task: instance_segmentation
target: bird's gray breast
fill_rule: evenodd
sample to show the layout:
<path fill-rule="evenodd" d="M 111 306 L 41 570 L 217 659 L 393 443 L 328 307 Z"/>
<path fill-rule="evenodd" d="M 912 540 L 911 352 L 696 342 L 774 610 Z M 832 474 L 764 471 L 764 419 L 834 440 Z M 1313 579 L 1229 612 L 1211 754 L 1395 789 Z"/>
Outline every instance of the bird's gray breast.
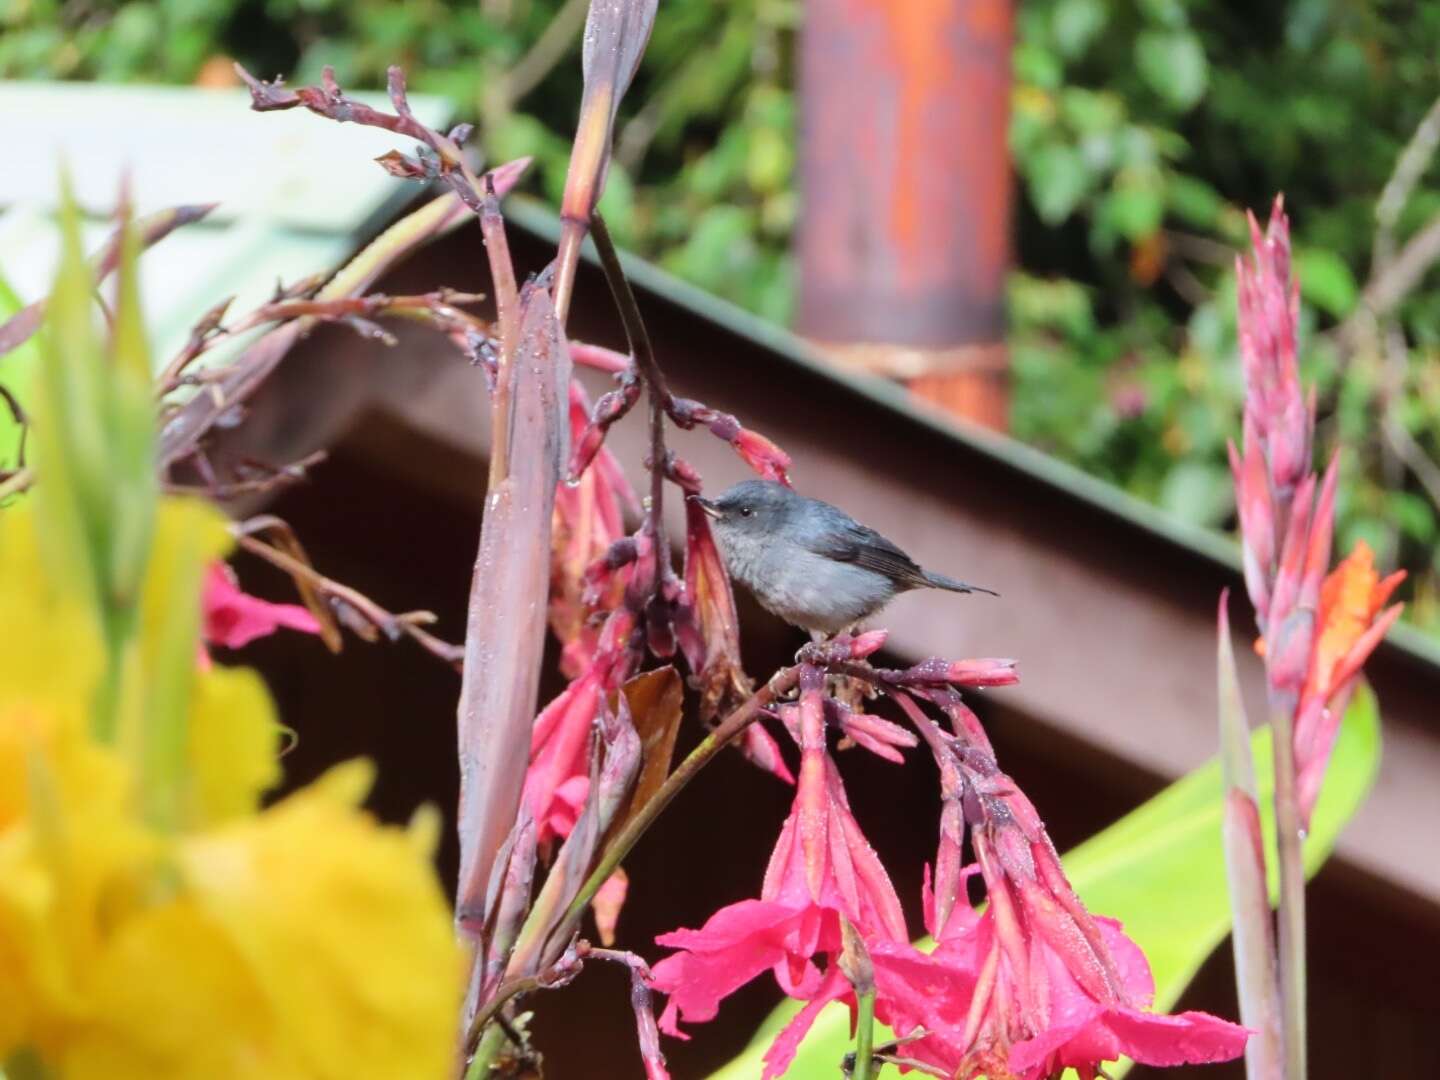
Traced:
<path fill-rule="evenodd" d="M 797 544 L 777 539 L 775 543 L 726 553 L 732 575 L 746 585 L 763 607 L 796 626 L 829 634 L 839 632 L 873 613 L 892 598 L 896 590 L 894 583 L 882 574 L 816 554 Z"/>

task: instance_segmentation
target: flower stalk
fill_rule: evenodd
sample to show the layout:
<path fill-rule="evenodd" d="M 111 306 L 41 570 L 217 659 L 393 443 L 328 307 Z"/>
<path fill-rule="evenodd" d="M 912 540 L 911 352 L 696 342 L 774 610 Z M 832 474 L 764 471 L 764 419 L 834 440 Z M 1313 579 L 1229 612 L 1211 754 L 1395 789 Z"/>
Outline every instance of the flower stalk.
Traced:
<path fill-rule="evenodd" d="M 1338 470 L 1334 456 L 1321 479 L 1314 472 L 1315 395 L 1301 386 L 1297 353 L 1299 288 L 1292 275 L 1288 219 L 1278 197 L 1264 234 L 1251 214 L 1252 259 L 1237 258 L 1239 335 L 1246 391 L 1242 448 L 1229 447 L 1240 522 L 1245 581 L 1254 608 L 1267 677 L 1269 711 L 1274 741 L 1274 802 L 1279 893 L 1275 987 L 1265 987 L 1270 935 L 1257 916 L 1255 894 L 1264 882 L 1264 853 L 1252 822 L 1253 790 L 1247 794 L 1248 754 L 1239 749 L 1246 727 L 1233 690 L 1233 668 L 1223 614 L 1220 629 L 1221 729 L 1227 764 L 1226 856 L 1236 920 L 1235 944 L 1238 990 L 1250 1024 L 1262 1033 L 1247 1062 L 1252 1080 L 1276 1075 L 1268 1025 L 1279 1013 L 1284 1080 L 1305 1080 L 1307 1072 L 1304 836 L 1340 720 L 1364 662 L 1399 613 L 1399 605 L 1380 610 L 1403 574 L 1379 580 L 1362 545 L 1329 574 Z"/>

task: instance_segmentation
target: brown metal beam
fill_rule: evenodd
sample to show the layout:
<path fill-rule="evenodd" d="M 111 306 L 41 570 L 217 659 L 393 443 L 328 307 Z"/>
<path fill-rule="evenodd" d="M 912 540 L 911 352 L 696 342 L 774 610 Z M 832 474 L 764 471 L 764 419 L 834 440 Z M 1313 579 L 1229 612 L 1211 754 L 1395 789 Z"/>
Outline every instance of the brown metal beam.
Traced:
<path fill-rule="evenodd" d="M 1052 731 L 1065 746 L 1077 740 L 1146 777 L 1177 777 L 1216 753 L 1214 604 L 1222 586 L 1243 597 L 1238 573 L 1018 464 L 1010 463 L 934 421 L 901 411 L 834 378 L 776 335 L 775 347 L 650 292 L 642 297 L 655 346 L 677 391 L 731 412 L 774 438 L 795 457 L 795 482 L 806 492 L 834 501 L 883 531 L 928 566 L 1000 590 L 1001 599 L 922 592 L 903 596 L 885 614 L 892 649 L 902 657 L 1004 655 L 1021 659 L 1022 682 L 994 693 L 997 702 L 1034 720 L 1037 739 Z M 369 412 L 382 411 L 410 431 L 411 453 L 443 448 L 452 466 L 401 468 L 435 492 L 480 505 L 486 414 L 476 393 L 480 378 L 438 336 L 399 326 L 400 346 L 386 350 L 332 327 L 321 330 L 256 402 L 250 422 L 235 430 L 231 450 L 280 461 L 297 457 Z M 1440 667 L 1387 643 L 1368 666 L 1385 714 L 1386 751 L 1377 788 L 1339 842 L 1344 863 L 1405 893 L 1433 918 L 1440 913 L 1440 859 L 1436 840 L 1415 823 L 1440 821 Z M 397 293 L 472 282 L 474 237 L 449 237 L 383 287 Z M 572 326 L 577 337 L 614 343 L 619 337 L 603 282 L 588 264 L 580 277 Z M 676 450 L 722 487 L 748 474 L 727 446 L 698 431 L 679 439 Z M 632 418 L 612 429 L 611 444 L 636 473 L 645 450 L 643 425 Z M 1263 715 L 1262 669 L 1251 652 L 1240 650 L 1242 681 L 1255 716 Z M 517 266 L 539 271 L 554 249 L 518 231 L 514 238 Z M 407 442 L 388 426 L 387 454 L 404 455 Z M 1236 602 L 1236 631 L 1245 617 Z"/>

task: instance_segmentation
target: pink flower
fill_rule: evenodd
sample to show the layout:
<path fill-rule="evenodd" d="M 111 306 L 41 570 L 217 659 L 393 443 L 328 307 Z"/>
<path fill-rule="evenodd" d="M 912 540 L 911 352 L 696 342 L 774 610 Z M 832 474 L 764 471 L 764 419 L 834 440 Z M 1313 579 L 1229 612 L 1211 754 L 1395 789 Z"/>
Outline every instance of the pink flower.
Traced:
<path fill-rule="evenodd" d="M 1310 462 L 1315 427 L 1313 391 L 1308 400 L 1299 379 L 1297 357 L 1298 286 L 1291 276 L 1288 222 L 1278 197 L 1264 235 L 1251 216 L 1253 259 L 1237 260 L 1239 332 L 1246 389 L 1243 452 L 1231 445 L 1229 451 L 1239 513 L 1246 585 L 1256 610 L 1273 706 L 1292 716 L 1299 819 L 1305 825 L 1317 799 L 1339 722 L 1363 663 L 1401 613 L 1399 604 L 1381 611 L 1403 574 L 1380 580 L 1368 549 L 1359 550 L 1326 577 L 1331 555 L 1338 463 L 1335 456 L 1318 483 Z"/>
<path fill-rule="evenodd" d="M 730 582 L 713 536 L 708 515 L 695 500 L 686 499 L 685 584 L 681 615 L 677 627 L 678 640 L 701 692 L 699 714 L 704 722 L 744 700 L 754 689 L 741 664 L 738 618 Z"/>
<path fill-rule="evenodd" d="M 766 1057 L 765 1078 L 783 1073 L 820 1006 L 850 991 L 833 961 L 841 947 L 840 916 L 847 918 L 868 940 L 904 942 L 904 918 L 889 878 L 852 815 L 838 772 L 826 749 L 822 674 L 810 666 L 801 675 L 802 760 L 795 801 L 770 859 L 759 899 L 742 901 L 719 910 L 698 930 L 680 930 L 658 937 L 657 943 L 682 950 L 654 966 L 654 987 L 670 996 L 659 1027 L 669 1034 L 683 1037 L 677 1021 L 701 1022 L 714 1018 L 721 1000 L 769 968 L 786 993 L 810 1003 L 777 1040 Z M 824 971 L 814 960 L 823 954 L 831 958 Z"/>
<path fill-rule="evenodd" d="M 574 679 L 592 661 L 597 635 L 587 622 L 592 606 L 612 607 L 619 599 L 619 581 L 607 581 L 605 589 L 592 589 L 587 573 L 624 534 L 623 508 L 638 508 L 638 501 L 613 454 L 597 442 L 575 484 L 563 483 L 557 486 L 552 534 L 552 586 L 549 613 L 550 627 L 562 645 L 561 672 Z M 570 391 L 570 416 L 572 440 L 578 447 L 589 426 L 589 403 L 582 386 L 572 381 Z"/>
<path fill-rule="evenodd" d="M 301 605 L 272 603 L 241 592 L 233 572 L 224 562 L 216 561 L 209 565 L 203 584 L 202 601 L 202 638 L 210 644 L 234 649 L 242 647 L 256 639 L 273 633 L 282 627 L 312 634 L 320 634 L 320 624 L 309 610 Z"/>
<path fill-rule="evenodd" d="M 793 785 L 796 779 L 783 758 L 777 741 L 758 720 L 746 728 L 740 747 L 741 751 L 746 758 L 759 768 L 770 773 L 786 783 Z"/>
<path fill-rule="evenodd" d="M 537 843 L 543 845 L 571 834 L 589 792 L 590 743 L 608 693 L 618 689 L 633 672 L 639 657 L 632 644 L 636 618 L 628 608 L 620 608 L 611 613 L 597 643 L 591 664 L 540 712 L 533 727 L 531 753 L 523 793 L 537 826 Z"/>
<path fill-rule="evenodd" d="M 1296 331 L 1299 307 L 1299 284 L 1291 275 L 1289 225 L 1281 197 L 1276 198 L 1264 235 L 1253 215 L 1248 215 L 1254 256 L 1248 261 L 1236 256 L 1239 341 L 1246 389 L 1245 422 L 1247 448 L 1253 443 L 1261 450 L 1282 509 L 1300 479 L 1310 471 L 1310 453 L 1313 434 L 1313 408 L 1306 402 L 1299 378 Z"/>
<path fill-rule="evenodd" d="M 1198 1011 L 1168 1016 L 1145 1011 L 1155 992 L 1149 968 L 1141 950 L 1124 934 L 1118 921 L 1095 918 L 1124 1000 L 1100 1001 L 1076 977 L 1062 950 L 1043 943 L 1030 962 L 1029 983 L 1022 987 L 1009 980 L 1004 947 L 999 941 L 1001 916 L 992 908 L 962 932 L 943 941 L 929 955 L 906 944 L 882 943 L 870 946 L 877 984 L 877 1015 L 900 1035 L 924 1029 L 927 1036 L 904 1044 L 904 1056 L 931 1066 L 936 1075 L 967 1080 L 984 1075 L 989 1080 L 1045 1080 L 1072 1066 L 1083 1080 L 1093 1080 L 1101 1063 L 1127 1056 L 1147 1065 L 1170 1066 L 1230 1060 L 1242 1054 L 1248 1031 Z"/>
<path fill-rule="evenodd" d="M 791 457 L 767 437 L 748 429 L 740 428 L 729 440 L 732 446 L 745 462 L 762 478 L 790 485 L 788 471 L 791 465 Z"/>
<path fill-rule="evenodd" d="M 1159 1015 L 1146 1011 L 1155 991 L 1144 956 L 1115 921 L 1091 916 L 1071 889 L 1038 812 L 1011 779 L 999 770 L 982 729 L 955 695 L 936 695 L 956 726 L 956 735 L 941 732 L 904 693 L 892 694 L 917 726 L 938 759 L 945 801 L 935 894 L 926 896 L 927 919 L 941 942 L 929 957 L 904 944 L 871 946 L 877 981 L 877 1014 L 902 1037 L 922 1028 L 928 1034 L 906 1045 L 906 1055 L 935 1067 L 938 1075 L 966 1080 L 1044 1080 L 1069 1067 L 1091 1080 L 1104 1062 L 1126 1055 L 1148 1064 L 1169 1065 L 1227 1060 L 1243 1054 L 1247 1030 L 1206 1014 Z M 957 873 L 959 816 L 969 823 L 977 865 Z M 985 881 L 989 907 L 977 918 L 965 894 L 965 882 L 977 869 Z"/>

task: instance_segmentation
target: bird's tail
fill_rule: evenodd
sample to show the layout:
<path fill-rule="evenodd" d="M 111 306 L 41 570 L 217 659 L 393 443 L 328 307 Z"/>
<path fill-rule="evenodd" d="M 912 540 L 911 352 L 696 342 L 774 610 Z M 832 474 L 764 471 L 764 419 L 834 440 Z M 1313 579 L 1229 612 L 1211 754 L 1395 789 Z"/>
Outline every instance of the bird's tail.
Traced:
<path fill-rule="evenodd" d="M 990 589 L 972 585 L 938 574 L 928 571 L 924 571 L 924 578 L 927 584 L 932 587 L 960 593 L 983 593 L 997 597 L 1001 594 Z"/>

